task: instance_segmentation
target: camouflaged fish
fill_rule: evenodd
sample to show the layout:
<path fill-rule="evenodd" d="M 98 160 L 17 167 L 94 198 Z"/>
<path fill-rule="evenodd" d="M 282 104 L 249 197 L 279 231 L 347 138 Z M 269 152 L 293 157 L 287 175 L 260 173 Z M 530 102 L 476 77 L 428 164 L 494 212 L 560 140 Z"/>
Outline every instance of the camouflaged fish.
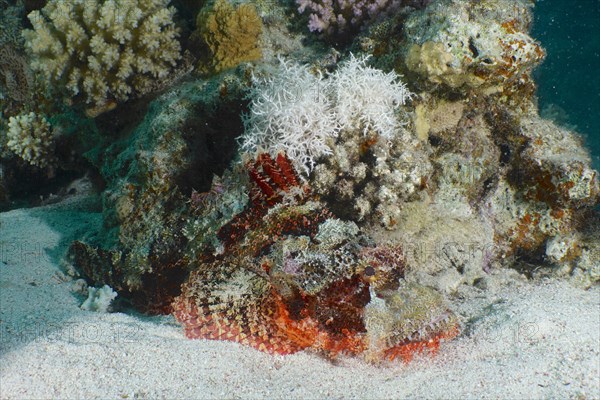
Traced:
<path fill-rule="evenodd" d="M 197 257 L 194 270 L 182 287 L 182 293 L 173 303 L 174 315 L 183 326 L 187 337 L 238 342 L 272 354 L 288 354 L 309 348 L 332 358 L 341 353 L 364 356 L 368 360 L 394 359 L 399 356 L 408 361 L 414 353 L 428 348 L 435 351 L 442 340 L 452 338 L 459 333 L 458 319 L 448 308 L 440 294 L 429 288 L 406 283 L 403 279 L 405 265 L 401 247 L 393 245 L 375 245 L 362 235 L 355 223 L 339 220 L 319 201 L 310 195 L 308 187 L 300 181 L 286 156 L 280 153 L 275 159 L 263 153 L 257 160 L 246 165 L 252 186 L 249 205 L 219 229 L 217 235 L 223 246 L 219 254 L 203 254 Z"/>

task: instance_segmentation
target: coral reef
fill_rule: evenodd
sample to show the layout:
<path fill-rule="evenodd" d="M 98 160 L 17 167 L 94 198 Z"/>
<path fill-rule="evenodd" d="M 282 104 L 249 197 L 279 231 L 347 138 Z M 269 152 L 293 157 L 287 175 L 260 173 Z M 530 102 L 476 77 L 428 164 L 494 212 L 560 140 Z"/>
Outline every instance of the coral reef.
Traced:
<path fill-rule="evenodd" d="M 74 242 L 69 254 L 94 286 L 108 284 L 142 310 L 151 313 L 168 313 L 173 296 L 177 295 L 186 272 L 186 262 L 181 260 L 191 235 L 187 230 L 193 227 L 190 222 L 195 214 L 189 200 L 194 190 L 207 191 L 215 174 L 221 175 L 232 158 L 236 135 L 242 131 L 239 102 L 244 81 L 235 76 L 226 74 L 206 80 L 183 82 L 170 90 L 153 102 L 144 118 L 136 125 L 133 131 L 90 154 L 107 183 L 102 193 L 104 228 L 93 240 Z"/>
<path fill-rule="evenodd" d="M 131 0 L 127 1 L 109 0 L 93 3 L 84 0 L 64 1 L 50 0 L 41 11 L 33 11 L 28 15 L 34 30 L 24 30 L 26 46 L 32 56 L 32 67 L 58 88 L 66 91 L 68 96 L 85 101 L 95 115 L 114 107 L 114 102 L 121 102 L 148 92 L 153 86 L 154 80 L 165 78 L 180 59 L 180 45 L 177 39 L 179 32 L 173 22 L 175 8 L 167 7 L 169 0 Z"/>
<path fill-rule="evenodd" d="M 577 232 L 584 228 L 591 206 L 598 203 L 598 174 L 590 168 L 590 158 L 575 135 L 530 113 L 517 116 L 503 106 L 499 106 L 441 102 L 435 105 L 423 101 L 422 105 L 427 111 L 427 137 L 433 148 L 430 159 L 434 169 L 424 201 L 404 203 L 398 219 L 401 230 L 394 232 L 393 238 L 406 246 L 407 262 L 412 268 L 407 279 L 432 286 L 446 292 L 453 292 L 462 284 L 471 284 L 484 277 L 490 268 L 513 265 L 517 258 L 539 263 L 539 257 L 547 251 L 551 254 L 558 254 L 559 250 L 554 244 L 571 237 L 573 250 L 568 251 L 575 259 L 552 259 L 558 270 L 570 271 L 575 279 L 579 242 Z M 447 121 L 437 121 L 437 108 L 456 110 L 456 115 L 447 114 Z M 384 233 L 382 237 L 389 239 L 389 234 Z M 562 268 L 565 263 L 571 266 Z"/>
<path fill-rule="evenodd" d="M 30 164 L 42 168 L 51 166 L 55 161 L 54 150 L 55 136 L 50 125 L 44 116 L 29 112 L 31 113 L 19 115 L 15 117 L 10 117 L 8 124 L 7 141 L 6 145 L 8 149 Z"/>
<path fill-rule="evenodd" d="M 523 120 L 521 133 L 530 141 L 531 145 L 522 154 L 523 160 L 529 167 L 523 169 L 523 174 L 519 177 L 528 188 L 525 197 L 530 200 L 546 202 L 551 206 L 567 207 L 576 203 L 580 206 L 595 204 L 600 193 L 597 174 L 591 167 L 591 159 L 581 144 L 581 140 L 568 131 L 549 121 L 543 120 L 534 116 Z M 569 159 L 569 163 L 564 163 L 565 159 Z"/>
<path fill-rule="evenodd" d="M 262 56 L 258 41 L 262 31 L 262 21 L 252 3 L 241 4 L 235 7 L 226 0 L 216 0 L 213 4 L 205 6 L 198 14 L 196 23 L 199 35 L 208 49 L 208 53 L 206 62 L 208 71 L 219 72 L 225 69 L 234 67 L 242 62 L 259 60 Z"/>
<path fill-rule="evenodd" d="M 324 47 L 323 42 L 305 32 L 304 20 L 280 2 L 208 2 L 198 17 L 198 31 L 215 63 L 205 65 L 208 70 L 169 87 L 145 109 L 121 108 L 102 121 L 108 139 L 87 155 L 103 177 L 103 229 L 71 245 L 73 260 L 94 287 L 107 284 L 144 313 L 173 313 L 189 337 L 236 341 L 270 353 L 285 354 L 307 349 L 332 357 L 342 353 L 361 355 L 367 360 L 408 359 L 416 352 L 431 349 L 459 334 L 461 318 L 447 301 L 460 302 L 463 294 L 491 288 L 499 282 L 555 275 L 585 288 L 600 282 L 598 216 L 600 185 L 589 155 L 577 133 L 538 116 L 531 70 L 544 58 L 544 50 L 528 33 L 532 8 L 529 0 L 435 0 L 406 2 L 302 2 L 305 12 L 311 12 L 314 31 L 326 20 L 317 6 L 342 7 L 343 29 L 337 20 L 322 28 L 342 51 Z M 246 13 L 262 23 L 261 31 L 244 29 Z M 261 62 L 245 63 L 241 53 L 257 55 L 260 48 Z M 219 20 L 229 30 L 215 33 Z M 229 46 L 234 42 L 250 46 L 244 49 Z M 135 109 L 138 119 L 124 115 Z"/>
<path fill-rule="evenodd" d="M 580 247 L 584 241 L 588 242 L 593 235 L 593 228 L 586 228 L 588 221 L 594 221 L 592 208 L 600 202 L 598 175 L 591 167 L 591 159 L 578 138 L 572 133 L 534 115 L 529 115 L 520 122 L 518 138 L 527 140 L 527 144 L 521 147 L 514 159 L 513 170 L 509 171 L 506 177 L 507 182 L 500 181 L 495 192 L 491 194 L 486 205 L 496 230 L 496 242 L 503 256 L 526 253 L 547 253 L 551 262 L 558 266 L 557 273 L 565 275 L 573 274 L 573 281 L 585 287 L 598 281 L 591 265 L 582 268 L 590 273 L 586 279 L 581 279 L 575 266 L 582 255 Z M 581 239 L 579 231 L 587 231 L 587 240 Z"/>

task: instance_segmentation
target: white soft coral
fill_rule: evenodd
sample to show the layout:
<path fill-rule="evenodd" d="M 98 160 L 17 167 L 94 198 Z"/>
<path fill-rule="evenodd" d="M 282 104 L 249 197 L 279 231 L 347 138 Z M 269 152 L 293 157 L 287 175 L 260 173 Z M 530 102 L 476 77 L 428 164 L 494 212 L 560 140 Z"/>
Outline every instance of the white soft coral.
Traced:
<path fill-rule="evenodd" d="M 328 138 L 337 136 L 339 125 L 335 117 L 331 100 L 327 93 L 326 81 L 320 75 L 316 76 L 311 73 L 306 66 L 280 60 L 277 71 L 265 79 L 254 78 L 254 85 L 249 95 L 251 101 L 249 114 L 244 116 L 245 131 L 240 140 L 242 151 L 254 152 L 260 149 L 274 155 L 280 151 L 285 151 L 298 169 L 310 173 L 318 157 L 332 153 L 327 143 Z"/>
<path fill-rule="evenodd" d="M 391 139 L 397 134 L 402 123 L 397 114 L 398 110 L 412 95 L 394 72 L 388 73 L 366 66 L 367 57 L 357 59 L 353 55 L 325 80 L 321 75 L 313 75 L 306 66 L 280 60 L 277 70 L 266 79 L 254 78 L 254 84 L 249 95 L 251 101 L 249 114 L 244 117 L 245 132 L 240 138 L 241 150 L 245 152 L 265 151 L 274 155 L 284 150 L 297 169 L 309 174 L 316 164 L 318 158 L 332 153 L 330 145 L 341 129 L 354 131 L 361 130 L 365 136 L 372 131 L 387 139 Z"/>
<path fill-rule="evenodd" d="M 368 57 L 356 58 L 351 54 L 349 59 L 329 78 L 337 118 L 342 128 L 348 130 L 361 129 L 366 136 L 372 129 L 383 138 L 392 139 L 402 123 L 396 115 L 396 111 L 411 98 L 411 94 L 404 83 L 400 81 L 398 75 L 393 72 L 385 73 L 380 70 L 365 65 Z"/>

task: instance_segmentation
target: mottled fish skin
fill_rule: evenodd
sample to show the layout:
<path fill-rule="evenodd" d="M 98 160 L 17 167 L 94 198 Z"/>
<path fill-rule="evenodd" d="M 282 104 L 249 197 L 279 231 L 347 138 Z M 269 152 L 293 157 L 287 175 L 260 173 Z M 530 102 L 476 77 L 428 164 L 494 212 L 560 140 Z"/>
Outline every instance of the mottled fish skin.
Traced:
<path fill-rule="evenodd" d="M 196 267 L 182 287 L 182 293 L 173 303 L 174 316 L 183 325 L 186 337 L 233 341 L 273 354 L 289 354 L 305 349 L 310 349 L 331 358 L 341 354 L 361 355 L 370 361 L 379 361 L 399 357 L 408 360 L 413 353 L 429 349 L 436 350 L 441 340 L 455 337 L 459 330 L 458 320 L 448 308 L 440 294 L 430 288 L 404 283 L 404 258 L 401 247 L 392 245 L 371 245 L 359 232 L 354 224 L 337 219 L 301 185 L 286 156 L 281 154 L 275 159 L 263 154 L 247 166 L 252 187 L 250 205 L 221 229 L 218 234 L 225 250 L 219 254 L 201 254 L 196 261 Z"/>
<path fill-rule="evenodd" d="M 368 348 L 365 354 L 365 358 L 372 360 L 388 359 L 392 360 L 399 356 L 406 361 L 410 360 L 415 352 L 420 352 L 426 349 L 436 352 L 441 341 L 453 339 L 460 332 L 460 325 L 457 317 L 448 307 L 441 294 L 432 288 L 402 281 L 398 289 L 381 292 L 365 309 L 365 322 L 368 333 Z"/>

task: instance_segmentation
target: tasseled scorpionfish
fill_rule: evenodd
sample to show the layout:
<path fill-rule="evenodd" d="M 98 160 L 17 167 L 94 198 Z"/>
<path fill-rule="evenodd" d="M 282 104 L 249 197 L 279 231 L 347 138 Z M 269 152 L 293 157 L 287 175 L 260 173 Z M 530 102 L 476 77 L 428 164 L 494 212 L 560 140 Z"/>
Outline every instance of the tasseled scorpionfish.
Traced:
<path fill-rule="evenodd" d="M 408 361 L 414 353 L 427 349 L 436 350 L 441 340 L 456 337 L 459 327 L 458 320 L 444 302 L 440 294 L 429 288 L 406 283 L 403 278 L 404 258 L 400 247 L 392 245 L 375 245 L 362 235 L 355 224 L 338 219 L 319 201 L 311 195 L 307 186 L 300 181 L 287 157 L 281 153 L 274 159 L 265 153 L 246 165 L 252 189 L 248 206 L 219 229 L 217 235 L 223 246 L 218 254 L 202 254 L 197 257 L 194 270 L 182 287 L 182 293 L 173 303 L 174 315 L 183 326 L 187 337 L 234 341 L 273 354 L 288 354 L 311 348 L 332 358 L 341 353 L 362 355 L 369 360 L 393 359 L 399 356 Z"/>

